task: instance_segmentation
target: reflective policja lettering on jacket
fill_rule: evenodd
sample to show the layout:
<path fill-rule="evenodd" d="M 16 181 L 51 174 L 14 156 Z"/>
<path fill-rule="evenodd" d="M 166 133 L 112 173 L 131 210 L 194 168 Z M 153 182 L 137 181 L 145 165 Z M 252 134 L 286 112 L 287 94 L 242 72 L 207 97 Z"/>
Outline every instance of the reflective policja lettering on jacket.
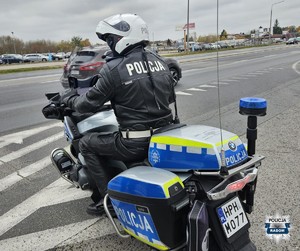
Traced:
<path fill-rule="evenodd" d="M 129 63 L 131 64 L 126 64 L 126 66 L 129 76 L 132 76 L 134 73 L 139 74 L 148 73 L 148 68 L 146 62 L 138 61 L 140 62 Z M 153 72 L 157 72 L 166 70 L 162 63 L 160 61 L 156 61 L 152 62 L 153 61 L 148 61 L 150 71 Z"/>

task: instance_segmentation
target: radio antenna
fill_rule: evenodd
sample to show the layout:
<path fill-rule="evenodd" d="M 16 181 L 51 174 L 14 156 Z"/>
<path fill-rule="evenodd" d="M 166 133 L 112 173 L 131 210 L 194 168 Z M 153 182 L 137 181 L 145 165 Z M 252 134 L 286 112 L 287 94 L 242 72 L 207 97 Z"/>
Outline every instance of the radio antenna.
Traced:
<path fill-rule="evenodd" d="M 220 174 L 222 175 L 226 175 L 228 174 L 228 170 L 226 166 L 225 157 L 225 152 L 223 142 L 222 122 L 221 115 L 221 105 L 220 88 L 220 84 L 219 65 L 219 0 L 217 0 L 217 52 L 216 50 L 217 56 L 217 80 L 218 104 L 219 122 L 220 133 L 221 145 L 221 165 Z"/>

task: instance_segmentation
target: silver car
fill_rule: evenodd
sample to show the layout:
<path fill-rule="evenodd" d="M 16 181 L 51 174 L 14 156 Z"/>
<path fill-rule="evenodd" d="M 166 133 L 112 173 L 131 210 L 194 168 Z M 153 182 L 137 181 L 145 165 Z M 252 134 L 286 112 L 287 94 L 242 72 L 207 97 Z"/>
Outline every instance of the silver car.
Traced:
<path fill-rule="evenodd" d="M 27 54 L 23 57 L 23 61 L 26 62 L 44 62 L 48 61 L 48 57 L 42 54 Z"/>

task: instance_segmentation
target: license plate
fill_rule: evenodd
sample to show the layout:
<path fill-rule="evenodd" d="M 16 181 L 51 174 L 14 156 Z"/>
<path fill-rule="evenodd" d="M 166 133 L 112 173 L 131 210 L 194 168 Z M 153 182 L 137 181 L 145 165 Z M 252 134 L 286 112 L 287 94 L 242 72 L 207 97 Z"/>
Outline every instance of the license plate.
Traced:
<path fill-rule="evenodd" d="M 79 71 L 77 70 L 71 70 L 71 74 L 75 75 L 79 75 Z"/>
<path fill-rule="evenodd" d="M 222 205 L 221 207 L 217 208 L 217 213 L 221 223 L 224 231 L 227 238 L 229 238 L 240 230 L 246 225 L 248 224 L 248 220 L 240 201 L 238 197 L 236 197 Z"/>

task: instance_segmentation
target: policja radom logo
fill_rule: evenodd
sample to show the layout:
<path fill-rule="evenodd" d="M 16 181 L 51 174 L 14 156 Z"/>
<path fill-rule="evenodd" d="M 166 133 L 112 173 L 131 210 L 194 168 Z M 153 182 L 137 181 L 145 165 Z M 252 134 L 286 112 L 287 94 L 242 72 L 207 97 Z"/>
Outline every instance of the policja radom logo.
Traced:
<path fill-rule="evenodd" d="M 274 215 L 276 216 L 266 216 L 265 227 L 267 237 L 273 240 L 278 244 L 281 240 L 289 240 L 290 238 L 290 227 L 291 229 L 290 220 L 290 216 L 281 216 L 278 214 Z"/>

